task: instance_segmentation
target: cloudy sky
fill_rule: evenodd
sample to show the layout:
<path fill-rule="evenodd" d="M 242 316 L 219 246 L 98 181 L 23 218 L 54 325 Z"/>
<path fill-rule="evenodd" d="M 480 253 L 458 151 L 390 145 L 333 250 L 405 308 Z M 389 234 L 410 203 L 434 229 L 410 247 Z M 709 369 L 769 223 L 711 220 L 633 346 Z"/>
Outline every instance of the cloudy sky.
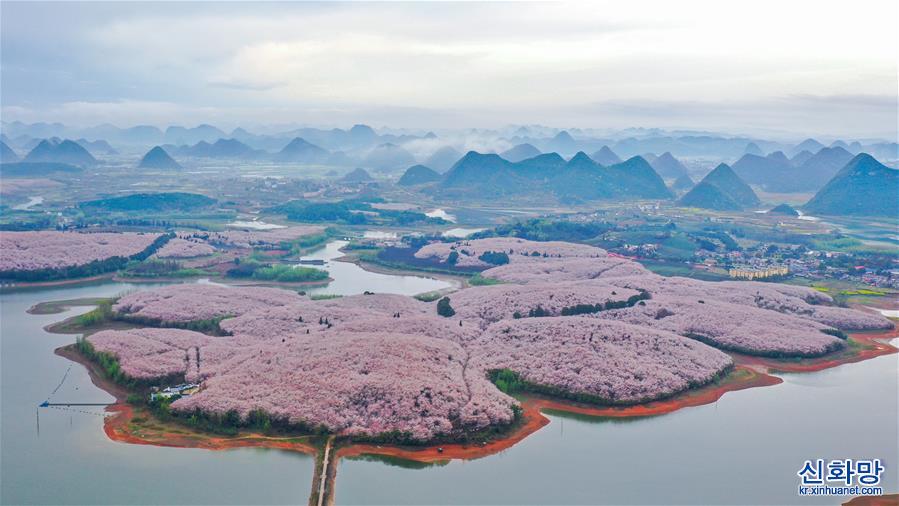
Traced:
<path fill-rule="evenodd" d="M 857 0 L 853 2 L 787 1 L 635 1 L 624 2 L 384 3 L 48 3 L 1 3 L 2 39 L 0 53 L 0 104 L 4 121 L 56 121 L 83 126 L 109 122 L 123 126 L 213 123 L 223 127 L 283 124 L 346 126 L 356 123 L 412 128 L 496 127 L 511 124 L 542 124 L 561 127 L 623 128 L 633 126 L 702 129 L 792 137 L 827 136 L 895 138 L 897 129 L 897 61 L 899 57 L 899 1 Z"/>

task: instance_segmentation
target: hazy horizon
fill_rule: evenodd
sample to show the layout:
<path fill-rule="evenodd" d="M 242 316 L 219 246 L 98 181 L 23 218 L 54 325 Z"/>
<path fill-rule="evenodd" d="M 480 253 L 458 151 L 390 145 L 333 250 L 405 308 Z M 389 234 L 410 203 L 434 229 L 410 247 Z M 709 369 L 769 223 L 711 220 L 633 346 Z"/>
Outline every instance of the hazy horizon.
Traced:
<path fill-rule="evenodd" d="M 693 130 L 783 138 L 897 138 L 897 34 L 892 25 L 899 13 L 896 2 L 868 0 L 849 10 L 840 5 L 756 2 L 741 9 L 720 2 L 558 3 L 165 3 L 2 3 L 1 96 L 3 121 L 56 122 L 82 127 L 111 123 L 119 126 L 212 124 L 226 129 L 280 124 L 346 128 L 357 123 L 399 129 L 497 128 L 512 124 L 542 124 L 557 128 L 622 129 L 632 127 Z"/>

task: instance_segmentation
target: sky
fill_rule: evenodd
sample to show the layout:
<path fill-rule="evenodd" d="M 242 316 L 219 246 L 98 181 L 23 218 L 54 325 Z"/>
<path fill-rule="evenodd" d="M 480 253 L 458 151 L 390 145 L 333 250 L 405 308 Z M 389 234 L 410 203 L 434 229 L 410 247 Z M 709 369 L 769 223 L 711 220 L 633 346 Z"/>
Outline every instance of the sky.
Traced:
<path fill-rule="evenodd" d="M 0 115 L 4 121 L 55 122 L 81 126 L 111 123 L 121 126 L 212 123 L 224 127 L 283 124 L 345 127 L 357 123 L 400 128 L 494 128 L 515 123 L 602 129 L 636 127 L 681 128 L 784 137 L 896 138 L 899 46 L 899 3 L 894 0 L 818 1 L 774 1 L 636 0 L 605 2 L 381 2 L 276 3 L 0 2 Z"/>

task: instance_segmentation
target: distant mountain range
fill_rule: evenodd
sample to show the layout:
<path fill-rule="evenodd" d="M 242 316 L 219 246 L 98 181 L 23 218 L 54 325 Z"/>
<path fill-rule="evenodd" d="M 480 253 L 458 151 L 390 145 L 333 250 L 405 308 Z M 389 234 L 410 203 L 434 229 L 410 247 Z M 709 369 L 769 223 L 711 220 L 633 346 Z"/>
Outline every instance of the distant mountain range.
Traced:
<path fill-rule="evenodd" d="M 899 214 L 899 172 L 884 165 L 868 154 L 862 153 L 852 159 L 807 203 L 801 208 L 808 214 L 843 216 L 847 215 L 891 217 L 895 219 Z"/>
<path fill-rule="evenodd" d="M 740 210 L 760 206 L 760 201 L 752 189 L 742 180 L 738 176 L 731 167 L 725 164 L 720 164 L 707 175 L 692 189 L 679 199 L 679 204 L 688 207 L 693 207 L 717 210 Z"/>
<path fill-rule="evenodd" d="M 853 156 L 848 150 L 839 147 L 823 147 L 813 154 L 805 149 L 796 154 L 793 159 L 789 159 L 780 151 L 774 152 L 764 157 L 747 154 L 740 158 L 733 166 L 734 171 L 748 183 L 759 185 L 768 191 L 777 192 L 792 192 L 813 191 L 819 189 L 837 173 Z M 806 142 L 807 146 L 814 143 Z"/>
<path fill-rule="evenodd" d="M 540 197 L 550 193 L 561 201 L 569 202 L 615 198 L 628 198 L 664 199 L 672 196 L 661 178 L 643 158 L 636 157 L 607 168 L 597 163 L 581 151 L 567 161 L 556 153 L 548 153 L 518 162 L 511 162 L 495 154 L 483 154 L 471 151 L 456 163 L 445 175 L 433 191 L 445 196 L 466 199 L 535 195 Z"/>
<path fill-rule="evenodd" d="M 164 145 L 165 150 L 177 156 L 224 159 L 259 159 L 269 155 L 266 152 L 254 149 L 247 145 L 235 139 L 226 139 L 220 138 L 211 144 L 204 140 L 192 146 L 182 146 Z"/>
<path fill-rule="evenodd" d="M 137 145 L 145 149 L 153 145 L 192 145 L 203 140 L 211 144 L 220 138 L 234 138 L 255 149 L 276 152 L 294 138 L 299 137 L 328 150 L 349 152 L 359 149 L 367 149 L 386 143 L 401 145 L 413 140 L 439 138 L 431 132 L 421 135 L 380 133 L 366 125 L 355 125 L 350 129 L 305 127 L 299 128 L 262 126 L 254 133 L 246 128 L 236 127 L 229 133 L 215 125 L 203 124 L 193 127 L 174 125 L 162 128 L 150 125 L 140 125 L 124 128 L 109 124 L 85 128 L 69 126 L 59 123 L 24 123 L 20 121 L 3 121 L 2 132 L 15 142 L 6 142 L 11 148 L 23 149 L 22 140 L 56 137 L 73 139 L 104 140 L 117 147 L 121 145 Z M 826 145 L 818 140 L 808 139 L 796 144 L 719 133 L 638 128 L 624 129 L 599 135 L 594 131 L 574 128 L 565 130 L 535 125 L 498 130 L 467 130 L 467 134 L 479 134 L 505 140 L 510 145 L 529 143 L 543 152 L 555 151 L 567 156 L 581 150 L 592 154 L 607 145 L 621 156 L 633 156 L 649 152 L 658 153 L 670 152 L 677 157 L 701 156 L 734 159 L 746 154 L 762 155 L 780 149 L 791 157 L 805 149 L 814 154 Z M 828 146 L 844 148 L 855 154 L 864 151 L 882 159 L 893 160 L 897 158 L 897 143 L 889 141 L 854 141 L 834 140 Z"/>

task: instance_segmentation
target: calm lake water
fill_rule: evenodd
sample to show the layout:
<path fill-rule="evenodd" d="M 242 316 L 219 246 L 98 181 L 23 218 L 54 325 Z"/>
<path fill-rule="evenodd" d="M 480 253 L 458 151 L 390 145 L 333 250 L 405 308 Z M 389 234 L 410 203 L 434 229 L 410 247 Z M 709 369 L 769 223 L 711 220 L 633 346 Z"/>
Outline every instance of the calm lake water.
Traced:
<path fill-rule="evenodd" d="M 306 293 L 315 294 L 351 295 L 370 291 L 376 293 L 390 293 L 412 295 L 439 290 L 453 286 L 450 282 L 426 277 L 375 273 L 366 270 L 353 263 L 336 261 L 334 260 L 344 255 L 338 250 L 346 245 L 348 241 L 332 241 L 323 248 L 302 257 L 306 259 L 315 259 L 324 260 L 325 264 L 322 268 L 328 271 L 330 276 L 335 280 L 325 286 L 306 289 Z M 311 267 L 320 268 L 313 264 Z"/>
<path fill-rule="evenodd" d="M 805 459 L 881 458 L 887 467 L 883 477 L 886 491 L 897 491 L 897 355 L 893 355 L 817 373 L 785 376 L 783 385 L 729 393 L 716 403 L 661 416 L 627 421 L 584 419 L 551 414 L 552 423 L 505 452 L 481 459 L 413 470 L 376 461 L 342 460 L 337 471 L 337 504 L 785 504 L 839 504 L 839 499 L 816 500 L 796 497 L 797 471 Z M 121 444 L 108 440 L 102 430 L 102 408 L 84 408 L 79 411 L 45 408 L 37 409 L 69 371 L 53 402 L 109 402 L 113 398 L 92 385 L 84 368 L 53 354 L 55 348 L 74 341 L 74 336 L 47 334 L 41 327 L 86 310 L 82 307 L 56 315 L 28 315 L 25 310 L 38 302 L 86 297 L 112 296 L 124 291 L 153 288 L 145 284 L 106 283 L 97 285 L 0 294 L 0 360 L 2 384 L 0 446 L 0 502 L 7 504 L 306 504 L 311 486 L 313 463 L 311 456 L 275 450 L 249 449 L 214 451 Z M 332 243 L 318 253 L 336 281 L 320 293 L 359 293 L 365 290 L 410 294 L 437 289 L 439 280 L 368 273 L 351 264 L 332 261 L 340 244 Z"/>
<path fill-rule="evenodd" d="M 551 423 L 503 453 L 474 461 L 454 461 L 444 465 L 411 470 L 374 461 L 342 460 L 337 471 L 337 504 L 796 504 L 841 504 L 839 498 L 810 498 L 797 496 L 798 478 L 796 474 L 806 459 L 880 458 L 888 469 L 882 474 L 884 489 L 897 491 L 897 355 L 891 355 L 815 373 L 785 376 L 782 385 L 727 393 L 717 403 L 681 410 L 667 415 L 622 421 L 550 414 Z"/>
<path fill-rule="evenodd" d="M 43 332 L 43 326 L 86 310 L 81 308 L 55 315 L 28 315 L 25 310 L 38 302 L 86 297 L 112 296 L 127 290 L 146 289 L 151 286 L 108 283 L 101 285 L 0 294 L 0 374 L 2 394 L 0 401 L 0 451 L 0 503 L 10 504 L 284 504 L 305 502 L 311 488 L 313 461 L 310 456 L 292 452 L 258 449 L 244 449 L 220 452 L 123 444 L 110 441 L 103 431 L 103 407 L 71 409 L 37 408 L 57 386 L 68 370 L 66 380 L 51 400 L 65 402 L 111 402 L 114 398 L 92 385 L 85 368 L 53 354 L 54 348 L 74 342 L 74 337 Z"/>

